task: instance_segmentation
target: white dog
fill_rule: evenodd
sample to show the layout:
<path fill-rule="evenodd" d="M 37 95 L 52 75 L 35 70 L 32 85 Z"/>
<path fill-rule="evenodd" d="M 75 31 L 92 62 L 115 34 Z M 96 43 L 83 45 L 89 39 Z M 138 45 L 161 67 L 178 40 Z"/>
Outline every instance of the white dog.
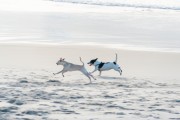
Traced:
<path fill-rule="evenodd" d="M 122 75 L 122 71 L 120 67 L 117 63 L 117 55 L 116 53 L 116 58 L 114 62 L 109 62 L 103 63 L 105 62 L 99 62 L 97 59 L 99 58 L 94 59 L 87 63 L 91 66 L 92 65 L 96 66 L 95 67 L 94 71 L 90 72 L 93 73 L 98 70 L 99 72 L 99 76 L 100 76 L 102 71 L 106 71 L 112 69 L 113 69 L 118 72 L 119 72 L 120 75 Z"/>
<path fill-rule="evenodd" d="M 80 57 L 80 60 L 83 64 L 83 65 L 77 65 L 70 63 L 66 61 L 65 60 L 65 59 L 60 58 L 60 60 L 55 64 L 59 65 L 63 65 L 63 69 L 59 72 L 55 73 L 52 73 L 55 75 L 61 73 L 62 73 L 63 78 L 64 77 L 64 73 L 70 71 L 78 71 L 82 72 L 85 76 L 89 78 L 91 84 L 91 76 L 95 81 L 96 79 L 88 72 L 87 72 L 86 68 L 85 70 L 84 63 L 82 61 Z"/>

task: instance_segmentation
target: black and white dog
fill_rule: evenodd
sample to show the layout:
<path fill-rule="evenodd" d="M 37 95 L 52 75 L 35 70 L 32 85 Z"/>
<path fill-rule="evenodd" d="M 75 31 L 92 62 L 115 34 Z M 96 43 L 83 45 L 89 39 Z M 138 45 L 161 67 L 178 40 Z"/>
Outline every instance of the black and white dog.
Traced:
<path fill-rule="evenodd" d="M 92 65 L 96 66 L 95 67 L 94 71 L 90 72 L 93 73 L 98 70 L 99 72 L 99 76 L 100 76 L 102 71 L 106 71 L 112 69 L 113 69 L 118 72 L 119 72 L 120 75 L 122 75 L 122 71 L 120 67 L 117 63 L 117 55 L 116 53 L 116 58 L 114 62 L 109 62 L 103 63 L 105 62 L 99 62 L 97 59 L 99 58 L 93 59 L 89 62 L 87 63 L 91 66 Z"/>

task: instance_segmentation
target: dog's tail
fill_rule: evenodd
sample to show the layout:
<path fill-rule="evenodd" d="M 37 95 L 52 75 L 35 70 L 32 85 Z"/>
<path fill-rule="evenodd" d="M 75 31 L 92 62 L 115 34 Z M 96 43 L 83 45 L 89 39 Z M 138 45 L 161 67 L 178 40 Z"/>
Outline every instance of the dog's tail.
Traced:
<path fill-rule="evenodd" d="M 84 67 L 84 63 L 81 59 L 81 58 L 80 56 L 80 60 L 83 64 Z"/>
<path fill-rule="evenodd" d="M 115 55 L 116 55 L 115 61 L 113 62 L 117 63 L 117 58 L 118 60 L 117 56 L 117 52 Z"/>

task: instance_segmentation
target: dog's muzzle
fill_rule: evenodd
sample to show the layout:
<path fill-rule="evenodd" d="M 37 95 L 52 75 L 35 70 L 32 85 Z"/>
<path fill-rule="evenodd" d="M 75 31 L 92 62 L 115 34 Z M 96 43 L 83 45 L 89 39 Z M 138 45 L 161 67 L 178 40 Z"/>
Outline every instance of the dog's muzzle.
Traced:
<path fill-rule="evenodd" d="M 89 66 L 93 65 L 90 63 L 86 63 L 90 65 Z"/>

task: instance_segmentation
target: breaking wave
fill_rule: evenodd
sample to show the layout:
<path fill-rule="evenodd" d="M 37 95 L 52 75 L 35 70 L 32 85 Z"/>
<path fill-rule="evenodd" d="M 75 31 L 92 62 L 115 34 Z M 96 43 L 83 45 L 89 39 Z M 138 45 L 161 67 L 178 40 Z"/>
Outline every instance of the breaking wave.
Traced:
<path fill-rule="evenodd" d="M 176 0 L 145 0 L 147 1 L 141 0 L 51 0 L 51 1 L 67 3 L 78 4 L 94 5 L 103 6 L 120 7 L 129 7 L 140 8 L 157 9 L 161 9 L 176 10 L 180 10 L 180 1 Z"/>

